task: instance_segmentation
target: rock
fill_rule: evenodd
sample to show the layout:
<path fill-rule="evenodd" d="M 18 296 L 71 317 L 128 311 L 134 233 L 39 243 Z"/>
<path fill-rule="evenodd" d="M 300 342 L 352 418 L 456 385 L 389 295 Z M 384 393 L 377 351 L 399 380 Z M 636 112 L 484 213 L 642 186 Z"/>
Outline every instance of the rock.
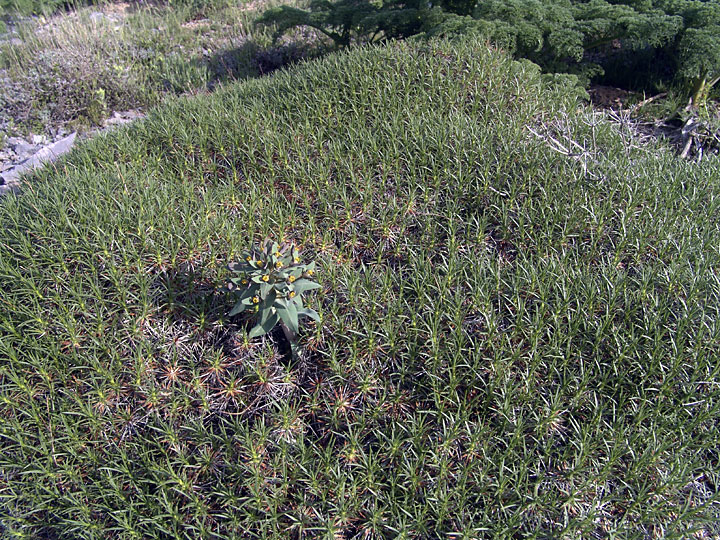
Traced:
<path fill-rule="evenodd" d="M 107 119 L 105 122 L 105 126 L 115 126 L 125 124 L 133 121 L 144 116 L 143 114 L 138 111 L 134 110 L 129 110 L 122 112 L 115 112 L 112 117 Z"/>
<path fill-rule="evenodd" d="M 4 142 L 6 148 L 0 148 L 0 188 L 0 195 L 9 191 L 9 186 L 19 186 L 19 176 L 44 163 L 53 161 L 59 156 L 69 151 L 74 145 L 76 138 L 76 133 L 67 134 L 65 128 L 50 129 L 51 136 L 33 135 L 30 140 L 39 144 L 33 144 L 20 137 L 8 137 Z M 105 123 L 104 127 L 91 130 L 82 137 L 86 138 L 100 133 L 145 117 L 145 114 L 138 110 L 129 110 L 121 112 L 115 112 Z M 50 140 L 53 144 L 47 144 Z"/>
<path fill-rule="evenodd" d="M 22 141 L 11 146 L 15 154 L 19 155 L 23 159 L 27 157 L 31 154 L 36 150 L 36 145 L 27 142 L 23 140 Z"/>
<path fill-rule="evenodd" d="M 12 184 L 6 184 L 0 185 L 0 196 L 10 192 L 14 192 L 18 191 L 19 187 L 18 184 L 14 183 Z"/>
<path fill-rule="evenodd" d="M 58 141 L 43 148 L 39 151 L 23 162 L 12 168 L 0 173 L 0 178 L 5 185 L 17 182 L 21 175 L 45 163 L 51 162 L 57 159 L 61 155 L 70 151 L 74 144 L 77 133 L 72 134 Z"/>
<path fill-rule="evenodd" d="M 58 141 L 43 148 L 29 159 L 23 165 L 30 168 L 34 168 L 41 164 L 54 161 L 58 157 L 70 151 L 75 143 L 76 133 L 72 133 L 71 135 L 63 138 Z"/>
<path fill-rule="evenodd" d="M 123 120 L 121 114 L 117 112 L 114 112 L 112 116 L 112 117 L 107 118 L 104 123 L 106 126 L 120 124 Z"/>
<path fill-rule="evenodd" d="M 0 173 L 0 187 L 4 187 L 9 184 L 16 183 L 19 175 L 16 171 L 17 167 L 14 167 L 1 172 Z"/>
<path fill-rule="evenodd" d="M 4 38 L 0 39 L 0 45 L 3 44 L 7 44 L 11 46 L 19 46 L 23 44 L 22 40 L 16 37 L 11 37 L 9 38 Z"/>
<path fill-rule="evenodd" d="M 19 137 L 8 137 L 6 140 L 6 145 L 11 148 L 13 148 L 18 144 L 27 142 L 25 140 Z"/>

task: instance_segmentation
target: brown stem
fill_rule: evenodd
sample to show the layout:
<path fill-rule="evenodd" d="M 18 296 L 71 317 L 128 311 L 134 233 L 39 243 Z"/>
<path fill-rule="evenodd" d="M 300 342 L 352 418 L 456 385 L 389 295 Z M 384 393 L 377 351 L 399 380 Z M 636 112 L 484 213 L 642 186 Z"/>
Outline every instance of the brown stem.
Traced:
<path fill-rule="evenodd" d="M 281 327 L 284 333 L 284 334 L 290 345 L 291 353 L 293 360 L 298 360 L 300 357 L 299 351 L 299 347 L 296 341 L 297 336 L 295 332 L 291 331 L 285 324 L 281 322 Z"/>
<path fill-rule="evenodd" d="M 703 75 L 697 79 L 694 84 L 690 100 L 688 104 L 688 109 L 697 108 L 704 103 L 707 93 L 709 88 L 707 84 L 707 75 Z"/>
<path fill-rule="evenodd" d="M 291 345 L 292 346 L 294 345 L 296 340 L 296 336 L 295 332 L 291 331 L 282 321 L 280 325 L 286 338 Z"/>

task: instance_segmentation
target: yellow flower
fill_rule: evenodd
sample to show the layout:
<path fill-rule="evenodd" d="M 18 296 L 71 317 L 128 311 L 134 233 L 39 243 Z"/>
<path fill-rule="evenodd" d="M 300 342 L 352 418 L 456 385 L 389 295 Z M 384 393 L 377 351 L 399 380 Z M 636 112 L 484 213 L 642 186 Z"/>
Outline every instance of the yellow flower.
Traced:
<path fill-rule="evenodd" d="M 248 280 L 246 279 L 242 279 L 241 282 L 242 285 L 246 285 L 248 284 Z"/>
<path fill-rule="evenodd" d="M 307 270 L 308 277 L 309 276 L 313 276 L 314 274 L 314 270 L 311 269 Z"/>
<path fill-rule="evenodd" d="M 275 267 L 279 269 L 280 268 L 282 268 L 283 264 L 281 261 L 277 261 L 275 264 Z"/>
<path fill-rule="evenodd" d="M 259 260 L 255 262 L 259 267 L 263 267 L 265 263 L 263 262 L 265 261 Z"/>
<path fill-rule="evenodd" d="M 296 292 L 294 291 L 290 291 L 289 296 L 288 294 L 289 298 L 292 298 L 296 296 Z"/>
<path fill-rule="evenodd" d="M 293 259 L 294 263 L 296 263 L 296 264 L 300 262 L 300 259 L 296 257 L 296 258 Z"/>
<path fill-rule="evenodd" d="M 289 276 L 288 280 L 291 284 L 292 283 L 296 280 L 295 276 L 291 276 L 293 275 Z"/>
<path fill-rule="evenodd" d="M 269 276 L 267 275 L 263 275 L 261 279 L 263 280 L 261 281 L 268 282 L 269 278 Z"/>
<path fill-rule="evenodd" d="M 259 297 L 256 296 L 252 298 L 252 302 L 256 304 L 258 304 L 260 300 Z"/>
<path fill-rule="evenodd" d="M 253 259 L 249 256 L 248 256 L 245 258 L 246 262 L 251 262 L 252 260 Z"/>

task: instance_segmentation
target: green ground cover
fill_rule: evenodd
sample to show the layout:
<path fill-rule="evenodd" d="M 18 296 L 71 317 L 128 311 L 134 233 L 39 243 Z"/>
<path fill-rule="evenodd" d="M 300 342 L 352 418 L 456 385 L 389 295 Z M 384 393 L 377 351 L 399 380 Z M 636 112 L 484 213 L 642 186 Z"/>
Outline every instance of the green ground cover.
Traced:
<path fill-rule="evenodd" d="M 476 39 L 355 49 L 200 97 L 176 99 L 153 111 L 147 120 L 89 142 L 0 203 L 0 523 L 9 537 L 72 538 L 592 538 L 687 538 L 693 534 L 718 535 L 720 356 L 720 163 L 713 157 L 693 165 L 659 146 L 637 146 L 616 126 L 576 102 L 575 90 L 560 89 L 528 63 L 516 63 Z M 300 331 L 301 359 L 288 358 L 280 335 L 249 340 L 246 322 L 226 317 L 234 298 L 218 292 L 227 275 L 225 264 L 266 235 L 298 242 L 306 260 L 317 260 L 320 290 L 307 301 L 322 317 Z"/>

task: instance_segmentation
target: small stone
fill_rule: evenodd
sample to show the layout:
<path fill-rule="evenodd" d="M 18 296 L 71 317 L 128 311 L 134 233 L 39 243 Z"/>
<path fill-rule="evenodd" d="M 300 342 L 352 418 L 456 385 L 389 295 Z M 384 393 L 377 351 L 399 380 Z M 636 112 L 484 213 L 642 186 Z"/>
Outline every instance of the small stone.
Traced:
<path fill-rule="evenodd" d="M 47 142 L 47 138 L 42 135 L 32 135 L 31 139 L 33 144 L 38 145 L 46 143 Z"/>
<path fill-rule="evenodd" d="M 4 184 L 8 184 L 17 181 L 22 174 L 31 170 L 47 162 L 51 162 L 61 155 L 71 150 L 75 142 L 76 132 L 56 142 L 41 149 L 33 155 L 13 168 L 3 171 L 1 175 Z"/>
<path fill-rule="evenodd" d="M 31 166 L 36 166 L 47 161 L 53 161 L 61 155 L 71 150 L 74 144 L 76 136 L 76 132 L 54 143 L 43 148 L 29 159 L 28 163 L 32 162 Z"/>
<path fill-rule="evenodd" d="M 134 110 L 129 110 L 122 112 L 114 112 L 113 116 L 105 121 L 105 126 L 115 126 L 125 124 L 131 122 L 135 120 L 143 117 L 144 115 L 138 111 Z"/>
<path fill-rule="evenodd" d="M 18 143 L 13 146 L 13 149 L 16 154 L 21 157 L 26 157 L 33 153 L 36 149 L 36 145 L 27 142 L 23 141 Z"/>
<path fill-rule="evenodd" d="M 6 143 L 8 147 L 13 148 L 18 144 L 21 143 L 26 142 L 25 140 L 19 137 L 9 137 L 6 139 Z"/>
<path fill-rule="evenodd" d="M 19 190 L 19 185 L 14 183 L 12 184 L 1 184 L 0 187 L 0 196 L 1 196 L 7 193 L 12 192 Z"/>

